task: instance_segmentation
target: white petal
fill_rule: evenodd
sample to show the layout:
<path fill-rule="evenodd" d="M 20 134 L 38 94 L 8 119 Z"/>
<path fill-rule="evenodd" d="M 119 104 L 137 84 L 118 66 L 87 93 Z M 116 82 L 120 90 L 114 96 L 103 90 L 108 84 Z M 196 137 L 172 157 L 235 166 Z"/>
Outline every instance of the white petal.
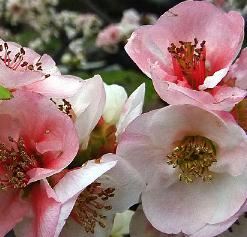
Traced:
<path fill-rule="evenodd" d="M 124 88 L 121 86 L 115 84 L 111 85 L 104 84 L 105 89 L 106 93 L 106 101 L 103 113 L 103 117 L 104 119 L 107 123 L 116 124 L 118 121 L 120 117 L 121 112 L 125 103 L 127 99 L 127 94 Z"/>
<path fill-rule="evenodd" d="M 130 123 L 138 116 L 142 113 L 142 110 L 144 102 L 145 89 L 145 85 L 144 83 L 138 87 L 130 96 L 126 102 L 123 109 L 119 120 L 117 124 L 117 130 L 116 134 L 117 136 L 121 134 L 125 129 L 128 125 Z"/>
<path fill-rule="evenodd" d="M 214 88 L 226 75 L 229 70 L 229 68 L 227 67 L 215 72 L 212 76 L 207 76 L 204 82 L 204 84 L 200 85 L 199 88 L 200 90 L 204 90 L 210 88 Z"/>

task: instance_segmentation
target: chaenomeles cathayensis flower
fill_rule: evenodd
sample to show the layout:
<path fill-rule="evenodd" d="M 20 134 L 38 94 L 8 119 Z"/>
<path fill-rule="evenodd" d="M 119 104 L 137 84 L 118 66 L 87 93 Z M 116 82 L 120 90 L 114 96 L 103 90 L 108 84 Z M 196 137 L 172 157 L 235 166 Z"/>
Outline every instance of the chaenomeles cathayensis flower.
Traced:
<path fill-rule="evenodd" d="M 105 172 L 107 171 L 116 165 L 116 161 L 102 162 L 101 164 L 91 161 L 84 166 L 78 169 L 69 171 L 65 170 L 59 174 L 48 178 L 49 182 L 48 184 L 47 180 L 42 180 L 39 185 L 32 189 L 32 194 L 31 199 L 35 205 L 32 212 L 25 216 L 24 220 L 14 228 L 15 235 L 18 237 L 53 237 L 58 235 L 76 200 L 79 191 L 83 190 Z M 33 222 L 33 215 L 37 218 Z"/>
<path fill-rule="evenodd" d="M 113 154 L 106 154 L 99 159 L 88 161 L 82 167 L 68 171 L 62 179 L 53 188 L 55 193 L 54 196 L 58 206 L 61 208 L 56 226 L 55 236 L 68 237 L 85 236 L 104 237 L 110 235 L 115 214 L 126 210 L 133 205 L 139 202 L 139 196 L 144 187 L 144 185 L 139 174 L 124 160 Z"/>
<path fill-rule="evenodd" d="M 35 199 L 44 198 L 40 196 L 35 198 L 32 192 L 39 192 L 44 193 L 42 186 L 38 181 L 59 172 L 69 165 L 77 153 L 79 146 L 79 142 L 75 127 L 71 119 L 66 115 L 57 109 L 55 105 L 44 96 L 33 92 L 18 91 L 13 93 L 14 98 L 8 101 L 2 101 L 0 108 L 0 168 L 1 172 L 0 179 L 0 236 L 4 236 L 9 231 L 27 215 L 31 211 L 30 206 L 34 209 L 38 209 L 41 215 L 42 211 L 36 204 Z M 33 220 L 36 224 L 38 216 L 33 216 Z M 30 236 L 41 236 L 34 234 Z"/>
<path fill-rule="evenodd" d="M 140 172 L 147 186 L 142 195 L 142 203 L 144 212 L 147 218 L 156 229 L 167 234 L 177 234 L 181 232 L 191 237 L 209 237 L 214 236 L 224 231 L 233 224 L 237 217 L 241 214 L 240 210 L 247 198 L 247 138 L 245 132 L 235 123 L 230 120 L 225 121 L 215 114 L 192 105 L 174 105 L 165 108 L 149 112 L 140 116 L 130 124 L 121 137 L 116 153 L 128 162 Z M 213 229 L 215 235 L 210 235 Z"/>
<path fill-rule="evenodd" d="M 228 111 L 246 95 L 246 91 L 239 88 L 241 82 L 231 85 L 223 81 L 227 74 L 232 63 L 240 51 L 244 35 L 244 18 L 237 12 L 231 11 L 226 13 L 212 4 L 205 1 L 184 1 L 171 9 L 161 16 L 155 24 L 141 27 L 134 32 L 130 38 L 125 48 L 128 54 L 144 73 L 152 78 L 155 89 L 161 98 L 170 104 L 192 104 L 209 109 L 216 110 L 224 110 Z M 244 62 L 238 61 L 239 64 Z"/>
<path fill-rule="evenodd" d="M 28 48 L 23 47 L 13 42 L 5 42 L 0 39 L 0 69 L 1 73 L 0 84 L 6 87 L 12 91 L 19 89 L 23 90 L 36 92 L 50 97 L 59 98 L 65 98 L 73 96 L 81 87 L 83 81 L 76 77 L 68 75 L 61 75 L 61 74 L 52 58 L 48 54 L 41 55 Z"/>

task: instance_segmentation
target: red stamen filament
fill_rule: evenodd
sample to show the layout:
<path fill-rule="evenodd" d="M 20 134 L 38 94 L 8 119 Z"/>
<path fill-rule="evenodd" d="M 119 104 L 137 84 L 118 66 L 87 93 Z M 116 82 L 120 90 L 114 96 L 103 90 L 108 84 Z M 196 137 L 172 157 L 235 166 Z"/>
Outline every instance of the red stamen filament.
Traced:
<path fill-rule="evenodd" d="M 175 74 L 177 77 L 178 81 L 182 81 L 186 80 L 188 83 L 192 88 L 193 89 L 198 90 L 199 86 L 202 85 L 206 77 L 206 72 L 205 63 L 206 55 L 205 40 L 201 43 L 199 48 L 197 48 L 198 42 L 198 41 L 195 37 L 193 45 L 192 42 L 187 42 L 179 41 L 180 45 L 179 47 L 172 43 L 170 48 L 168 46 L 168 50 L 172 57 L 173 66 Z"/>

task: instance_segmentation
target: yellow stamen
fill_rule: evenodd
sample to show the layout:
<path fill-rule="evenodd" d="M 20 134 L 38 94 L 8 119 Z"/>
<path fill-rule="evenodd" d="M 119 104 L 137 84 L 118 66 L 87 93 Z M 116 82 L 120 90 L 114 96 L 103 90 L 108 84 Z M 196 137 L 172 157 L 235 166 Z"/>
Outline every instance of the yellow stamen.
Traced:
<path fill-rule="evenodd" d="M 179 176 L 179 180 L 184 182 L 189 183 L 193 182 L 196 178 L 200 177 L 204 181 L 208 182 L 212 180 L 212 174 L 209 170 L 209 167 L 215 162 L 217 162 L 216 157 L 216 151 L 215 144 L 210 140 L 204 137 L 200 136 L 186 136 L 180 143 L 177 147 L 175 147 L 171 153 L 167 157 L 167 164 L 172 166 L 174 168 L 179 168 L 180 172 Z"/>

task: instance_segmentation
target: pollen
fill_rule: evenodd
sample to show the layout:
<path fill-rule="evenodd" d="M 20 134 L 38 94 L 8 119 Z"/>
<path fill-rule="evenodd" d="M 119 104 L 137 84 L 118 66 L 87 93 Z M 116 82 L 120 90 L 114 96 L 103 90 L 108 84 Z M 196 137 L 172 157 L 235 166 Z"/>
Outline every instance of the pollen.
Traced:
<path fill-rule="evenodd" d="M 201 178 L 204 182 L 209 182 L 212 180 L 213 176 L 209 169 L 213 163 L 217 162 L 216 157 L 216 147 L 214 143 L 210 140 L 204 137 L 200 136 L 186 136 L 180 143 L 177 147 L 175 147 L 171 153 L 167 157 L 167 164 L 170 165 L 174 168 L 179 168 L 179 180 L 187 183 L 191 183 L 197 178 Z"/>
<path fill-rule="evenodd" d="M 3 175 L 0 178 L 0 190 L 18 189 L 22 189 L 26 187 L 30 178 L 26 173 L 31 169 L 37 167 L 37 162 L 34 155 L 28 153 L 28 152 L 23 139 L 21 138 L 17 141 L 10 137 L 9 136 L 9 140 L 13 145 L 10 149 L 4 143 L 0 143 L 0 167 Z"/>
<path fill-rule="evenodd" d="M 110 198 L 114 197 L 114 193 L 115 189 L 113 188 L 108 188 L 104 189 L 99 182 L 94 182 L 85 189 L 79 196 L 75 204 L 74 208 L 72 212 L 72 216 L 75 217 L 76 221 L 82 226 L 87 233 L 94 233 L 97 224 L 98 225 L 103 228 L 107 227 L 106 226 L 106 215 L 103 213 L 112 209 L 112 206 L 109 205 L 108 202 Z"/>
<path fill-rule="evenodd" d="M 173 66 L 174 72 L 178 79 L 178 81 L 182 81 L 186 80 L 189 85 L 190 85 L 192 89 L 198 90 L 200 85 L 202 85 L 206 77 L 206 68 L 205 64 L 206 56 L 206 46 L 205 48 L 206 41 L 202 41 L 198 47 L 198 40 L 195 38 L 193 43 L 189 42 L 179 41 L 180 46 L 176 46 L 173 42 L 168 49 L 168 50 L 172 57 Z"/>

